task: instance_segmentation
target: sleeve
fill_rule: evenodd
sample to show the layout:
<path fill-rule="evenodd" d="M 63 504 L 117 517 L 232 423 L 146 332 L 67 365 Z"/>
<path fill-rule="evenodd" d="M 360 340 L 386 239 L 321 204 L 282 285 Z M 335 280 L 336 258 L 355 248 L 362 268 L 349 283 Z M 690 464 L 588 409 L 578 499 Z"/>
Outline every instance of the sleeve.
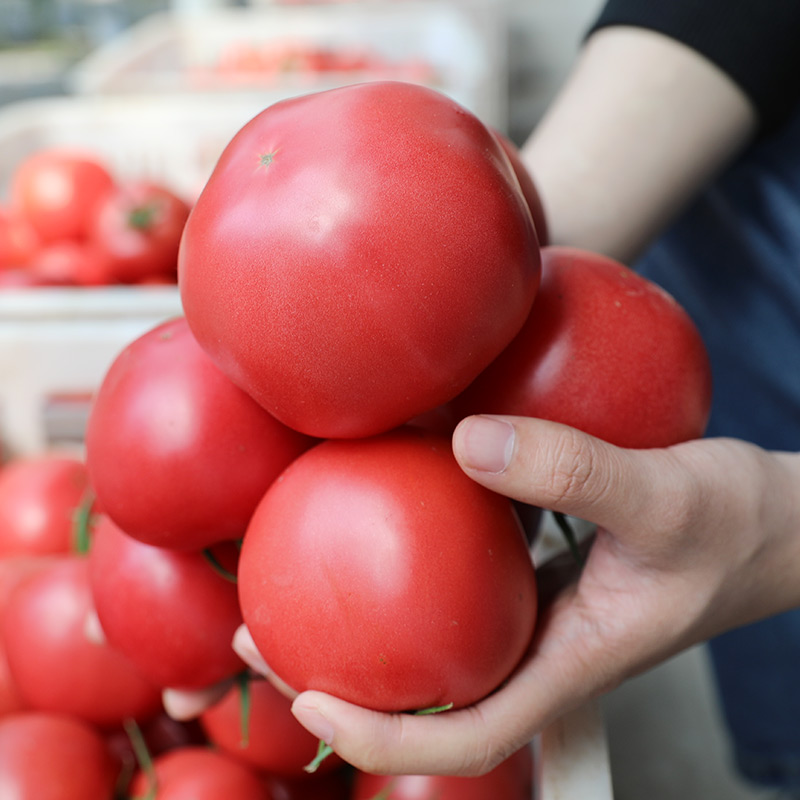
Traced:
<path fill-rule="evenodd" d="M 587 34 L 612 26 L 633 26 L 657 31 L 690 47 L 718 66 L 748 95 L 758 112 L 763 133 L 768 132 L 781 124 L 792 112 L 800 100 L 800 0 L 608 0 Z"/>

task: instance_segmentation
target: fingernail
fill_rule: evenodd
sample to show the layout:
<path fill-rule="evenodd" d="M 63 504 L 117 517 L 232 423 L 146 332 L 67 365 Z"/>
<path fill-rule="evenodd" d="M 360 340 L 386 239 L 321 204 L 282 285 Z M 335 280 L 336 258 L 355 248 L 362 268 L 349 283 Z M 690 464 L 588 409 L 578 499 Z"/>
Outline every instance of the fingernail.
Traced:
<path fill-rule="evenodd" d="M 248 629 L 244 625 L 240 625 L 235 632 L 232 645 L 234 650 L 244 662 L 254 670 L 263 674 L 267 672 L 269 668 L 256 646 Z"/>
<path fill-rule="evenodd" d="M 467 419 L 460 425 L 461 453 L 464 461 L 467 466 L 477 470 L 493 473 L 502 473 L 510 463 L 514 447 L 515 432 L 513 426 L 504 420 L 483 416 L 475 416 Z"/>
<path fill-rule="evenodd" d="M 330 722 L 322 715 L 317 707 L 295 702 L 292 707 L 292 712 L 297 720 L 313 735 L 327 744 L 332 746 L 334 735 L 334 729 Z"/>

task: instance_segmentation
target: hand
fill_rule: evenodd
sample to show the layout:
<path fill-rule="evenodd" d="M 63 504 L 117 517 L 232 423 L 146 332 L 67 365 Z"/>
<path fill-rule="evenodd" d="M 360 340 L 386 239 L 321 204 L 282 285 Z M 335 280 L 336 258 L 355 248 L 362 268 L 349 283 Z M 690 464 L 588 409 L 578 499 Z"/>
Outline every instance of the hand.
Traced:
<path fill-rule="evenodd" d="M 526 659 L 503 687 L 473 707 L 424 717 L 374 712 L 312 690 L 297 695 L 292 708 L 299 721 L 357 768 L 376 773 L 484 774 L 560 715 L 681 650 L 725 630 L 800 604 L 800 512 L 795 499 L 800 481 L 800 463 L 797 455 L 766 452 L 742 442 L 721 439 L 692 442 L 661 450 L 622 450 L 563 426 L 534 419 L 475 417 L 462 421 L 454 435 L 454 451 L 465 472 L 485 486 L 519 500 L 589 520 L 600 525 L 581 576 L 542 609 L 536 635 Z"/>

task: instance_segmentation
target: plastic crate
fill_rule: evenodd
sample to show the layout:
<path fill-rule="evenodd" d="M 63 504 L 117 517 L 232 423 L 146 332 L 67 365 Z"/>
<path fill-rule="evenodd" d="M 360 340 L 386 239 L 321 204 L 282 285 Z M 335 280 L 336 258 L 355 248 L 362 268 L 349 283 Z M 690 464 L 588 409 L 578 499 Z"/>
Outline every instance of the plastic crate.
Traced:
<path fill-rule="evenodd" d="M 5 455 L 35 454 L 53 447 L 81 447 L 83 430 L 91 398 L 115 357 L 131 341 L 157 324 L 182 312 L 177 287 L 62 289 L 4 290 L 0 293 L 0 438 Z"/>
<path fill-rule="evenodd" d="M 73 69 L 68 82 L 76 93 L 114 93 L 136 91 L 244 91 L 260 88 L 285 96 L 386 77 L 410 80 L 437 88 L 467 107 L 489 124 L 504 128 L 507 112 L 506 30 L 503 13 L 483 0 L 464 0 L 460 3 L 407 1 L 397 2 L 337 3 L 325 4 L 229 8 L 195 13 L 162 12 L 149 16 L 91 54 Z M 263 61 L 249 69 L 245 63 L 235 74 L 219 67 L 236 47 L 264 56 L 293 43 L 300 48 L 319 48 L 328 53 L 367 53 L 379 57 L 382 67 L 352 65 L 345 70 L 336 60 L 331 68 L 312 68 L 305 62 L 292 63 L 291 50 L 281 68 L 264 69 Z"/>

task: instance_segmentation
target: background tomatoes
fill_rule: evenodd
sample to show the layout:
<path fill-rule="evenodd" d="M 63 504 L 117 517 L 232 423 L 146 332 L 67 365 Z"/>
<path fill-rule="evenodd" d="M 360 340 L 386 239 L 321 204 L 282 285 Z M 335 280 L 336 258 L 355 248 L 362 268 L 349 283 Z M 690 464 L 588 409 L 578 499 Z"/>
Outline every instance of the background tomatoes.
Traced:
<path fill-rule="evenodd" d="M 266 489 L 288 463 L 310 446 L 313 440 L 282 425 L 221 373 L 197 343 L 183 318 L 157 326 L 127 346 L 113 362 L 93 400 L 86 433 L 86 457 L 91 483 L 105 512 L 125 533 L 152 545 L 196 550 L 218 541 L 241 537 L 253 511 Z"/>
<path fill-rule="evenodd" d="M 7 716 L 0 720 L 0 784 L 3 798 L 46 800 L 109 800 L 113 797 L 118 767 L 100 734 L 89 725 L 69 716 L 39 712 L 29 712 Z"/>
<path fill-rule="evenodd" d="M 18 164 L 11 179 L 10 195 L 12 209 L 31 224 L 43 242 L 50 242 L 59 239 L 84 239 L 87 235 L 100 202 L 112 189 L 114 181 L 109 169 L 99 157 L 91 153 L 65 149 L 43 149 L 35 152 Z"/>
<path fill-rule="evenodd" d="M 537 611 L 534 571 L 519 522 L 508 499 L 488 491 L 464 475 L 453 457 L 449 440 L 409 428 L 367 440 L 327 440 L 298 458 L 270 488 L 255 513 L 244 539 L 239 568 L 240 605 L 255 643 L 274 672 L 295 690 L 318 689 L 367 707 L 389 711 L 412 710 L 448 704 L 467 706 L 493 691 L 517 664 L 529 644 Z"/>
<path fill-rule="evenodd" d="M 191 207 L 185 200 L 163 185 L 147 181 L 127 181 L 118 184 L 99 204 L 90 231 L 91 241 L 107 260 L 109 282 L 134 283 L 156 276 L 164 276 L 174 281 L 176 277 L 179 242 Z"/>
<path fill-rule="evenodd" d="M 711 372 L 704 344 L 690 317 L 664 290 L 617 262 L 597 254 L 565 247 L 543 248 L 542 285 L 528 320 L 516 339 L 453 404 L 459 415 L 484 412 L 539 417 L 565 423 L 622 447 L 660 447 L 701 436 L 707 423 L 711 399 Z"/>
<path fill-rule="evenodd" d="M 83 460 L 58 453 L 45 453 L 35 456 L 15 459 L 7 463 L 0 472 L 0 556 L 53 554 L 70 552 L 73 546 L 74 520 L 76 512 L 84 499 L 88 486 L 87 470 Z"/>
<path fill-rule="evenodd" d="M 539 279 L 539 250 L 530 212 L 509 163 L 495 137 L 476 117 L 443 95 L 420 86 L 393 82 L 371 82 L 298 97 L 274 104 L 245 125 L 227 147 L 188 219 L 181 247 L 178 278 L 187 319 L 198 340 L 224 372 L 288 426 L 319 437 L 359 437 L 385 431 L 454 397 L 495 357 L 519 330 L 530 308 Z"/>

